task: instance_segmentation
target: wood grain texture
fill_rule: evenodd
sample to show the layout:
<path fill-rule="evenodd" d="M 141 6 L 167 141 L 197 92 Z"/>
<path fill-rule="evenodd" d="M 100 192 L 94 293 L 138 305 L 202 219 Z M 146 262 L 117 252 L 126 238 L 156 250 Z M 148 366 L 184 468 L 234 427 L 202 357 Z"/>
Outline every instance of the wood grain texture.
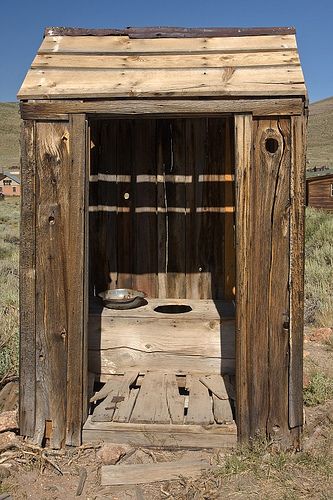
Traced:
<path fill-rule="evenodd" d="M 212 410 L 212 401 L 209 395 L 208 390 L 199 380 L 198 378 L 191 375 L 187 375 L 186 380 L 186 385 L 189 391 L 189 396 L 188 411 L 185 420 L 185 424 L 195 424 L 206 425 L 214 423 L 214 418 Z"/>
<path fill-rule="evenodd" d="M 155 53 L 182 52 L 192 52 L 202 51 L 206 52 L 215 51 L 226 51 L 239 50 L 246 52 L 252 50 L 275 49 L 277 50 L 296 49 L 296 37 L 292 34 L 285 34 L 281 35 L 250 36 L 240 37 L 214 37 L 210 38 L 200 37 L 193 39 L 177 38 L 148 40 L 132 39 L 122 36 L 102 37 L 85 37 L 47 36 L 44 38 L 38 53 L 80 53 L 84 52 L 93 53 L 99 52 L 112 53 L 144 53 L 151 52 Z"/>
<path fill-rule="evenodd" d="M 248 278 L 249 255 L 249 204 L 245 200 L 244 193 L 250 193 L 250 174 L 252 166 L 252 115 L 235 115 L 235 171 L 236 179 L 235 183 L 236 199 L 236 382 L 237 404 L 237 429 L 239 442 L 245 442 L 250 438 L 249 386 L 251 374 L 249 372 L 249 346 L 250 342 L 249 319 L 246 307 L 250 297 Z"/>
<path fill-rule="evenodd" d="M 289 426 L 302 428 L 303 422 L 303 354 L 304 290 L 304 224 L 305 214 L 304 210 L 305 192 L 305 159 L 306 137 L 306 117 L 300 117 L 299 119 L 291 118 L 291 206 L 290 219 L 291 234 L 290 245 L 290 316 L 289 339 L 290 358 L 289 375 Z M 299 431 L 295 435 L 299 445 Z"/>
<path fill-rule="evenodd" d="M 83 441 L 87 442 L 104 440 L 105 442 L 122 443 L 127 443 L 133 446 L 156 447 L 163 447 L 172 449 L 193 448 L 231 448 L 236 446 L 236 425 L 214 425 L 205 427 L 196 425 L 154 424 L 143 424 L 99 422 L 93 423 L 89 415 L 83 429 Z"/>
<path fill-rule="evenodd" d="M 68 175 L 67 185 L 68 197 L 68 205 L 60 208 L 68 213 L 67 225 L 65 229 L 65 252 L 66 260 L 64 264 L 66 271 L 66 296 L 62 299 L 66 301 L 67 319 L 67 387 L 66 425 L 66 445 L 77 446 L 81 444 L 81 429 L 83 422 L 83 406 L 84 392 L 83 387 L 87 385 L 87 367 L 84 361 L 87 351 L 87 345 L 85 341 L 85 310 L 88 299 L 85 286 L 85 271 L 86 257 L 85 230 L 87 202 L 86 195 L 86 125 L 85 114 L 71 116 L 69 132 L 70 152 L 70 164 L 67 172 L 62 175 Z"/>
<path fill-rule="evenodd" d="M 310 178 L 306 180 L 306 205 L 315 208 L 330 210 L 333 210 L 333 195 L 332 197 L 333 174 L 327 175 L 316 178 Z"/>
<path fill-rule="evenodd" d="M 164 373 L 148 372 L 143 379 L 130 420 L 133 423 L 155 423 L 166 424 L 170 423 L 170 418 L 166 393 L 166 379 Z"/>
<path fill-rule="evenodd" d="M 236 334 L 238 338 L 236 351 L 237 363 L 237 398 L 238 424 L 240 437 L 247 439 L 255 436 L 257 432 L 264 432 L 280 440 L 289 439 L 287 422 L 288 410 L 288 332 L 284 327 L 288 313 L 289 293 L 288 286 L 289 240 L 289 219 L 290 123 L 288 119 L 254 120 L 251 131 L 250 119 L 244 116 L 236 119 L 237 158 L 236 162 L 237 218 L 237 261 L 238 265 L 237 302 L 237 319 Z M 249 294 L 252 289 L 258 292 L 249 299 Z M 270 151 L 270 145 L 275 144 L 274 151 Z M 253 153 L 251 145 L 251 133 L 253 138 Z"/>
<path fill-rule="evenodd" d="M 35 219 L 36 212 L 35 197 L 35 123 L 31 121 L 24 121 L 21 125 L 21 178 L 22 186 L 21 203 L 20 246 L 20 362 L 20 408 L 19 412 L 20 434 L 31 437 L 34 435 L 35 420 L 36 380 L 35 356 L 36 350 L 35 314 L 36 310 L 35 283 L 36 278 L 35 271 L 36 248 Z"/>
<path fill-rule="evenodd" d="M 178 37 L 182 38 L 203 37 L 228 37 L 232 36 L 237 37 L 246 36 L 279 35 L 295 34 L 295 27 L 266 27 L 252 28 L 234 27 L 228 28 L 214 27 L 210 28 L 206 27 L 197 28 L 160 26 L 158 27 L 139 27 L 117 28 L 98 28 L 56 27 L 47 27 L 44 31 L 44 36 L 116 36 L 127 36 L 130 38 L 155 38 Z"/>
<path fill-rule="evenodd" d="M 130 115 L 143 116 L 150 114 L 157 116 L 171 115 L 176 116 L 186 115 L 190 116 L 207 115 L 213 115 L 224 113 L 246 112 L 262 116 L 275 115 L 301 115 L 304 107 L 302 98 L 277 98 L 273 99 L 268 97 L 264 99 L 212 99 L 206 100 L 198 99 L 192 100 L 166 99 L 147 99 L 143 100 L 133 99 L 125 99 L 119 101 L 109 100 L 85 101 L 59 100 L 29 101 L 20 103 L 21 116 L 25 119 L 46 119 L 50 116 L 63 119 L 64 113 L 88 113 L 96 117 L 96 114 L 118 116 Z"/>
<path fill-rule="evenodd" d="M 70 172 L 69 127 L 67 123 L 41 123 L 36 123 L 36 196 L 38 200 L 36 216 L 36 371 L 37 378 L 36 395 L 36 417 L 35 440 L 41 444 L 44 435 L 45 421 L 52 420 L 51 447 L 58 448 L 65 444 L 66 426 L 66 395 L 68 322 L 66 298 L 67 294 L 67 257 L 66 244 L 68 237 L 69 213 L 66 209 L 69 205 L 68 177 Z"/>
<path fill-rule="evenodd" d="M 32 69 L 28 72 L 18 96 L 20 99 L 57 98 L 77 98 L 88 97 L 92 98 L 109 97 L 163 97 L 238 96 L 306 96 L 304 78 L 300 66 L 274 66 L 230 68 L 205 68 L 186 69 L 180 68 L 174 72 L 167 69 L 133 69 L 125 71 L 118 69 L 106 69 L 86 70 L 69 68 L 65 71 L 60 69 Z"/>
<path fill-rule="evenodd" d="M 147 464 L 134 464 L 114 465 L 102 466 L 101 471 L 101 482 L 102 486 L 137 484 L 142 484 L 179 479 L 183 477 L 199 478 L 203 471 L 212 468 L 209 462 L 201 460 L 187 462 L 181 461 L 177 461 Z"/>

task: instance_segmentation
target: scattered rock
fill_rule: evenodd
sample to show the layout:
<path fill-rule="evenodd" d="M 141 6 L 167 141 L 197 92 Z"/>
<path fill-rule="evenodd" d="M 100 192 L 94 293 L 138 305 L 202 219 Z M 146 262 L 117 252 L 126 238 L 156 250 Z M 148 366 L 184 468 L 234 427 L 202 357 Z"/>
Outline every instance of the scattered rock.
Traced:
<path fill-rule="evenodd" d="M 123 457 L 127 454 L 133 449 L 130 445 L 123 444 L 105 443 L 98 452 L 97 456 L 101 461 L 105 465 L 114 465 Z"/>
<path fill-rule="evenodd" d="M 318 328 L 311 333 L 309 337 L 309 340 L 314 342 L 323 343 L 328 342 L 333 334 L 333 329 L 331 328 Z"/>
<path fill-rule="evenodd" d="M 8 478 L 11 474 L 9 468 L 2 465 L 0 465 L 0 482 Z"/>
<path fill-rule="evenodd" d="M 11 411 L 7 411 L 0 413 L 0 432 L 10 431 L 18 429 L 17 410 L 13 410 Z"/>

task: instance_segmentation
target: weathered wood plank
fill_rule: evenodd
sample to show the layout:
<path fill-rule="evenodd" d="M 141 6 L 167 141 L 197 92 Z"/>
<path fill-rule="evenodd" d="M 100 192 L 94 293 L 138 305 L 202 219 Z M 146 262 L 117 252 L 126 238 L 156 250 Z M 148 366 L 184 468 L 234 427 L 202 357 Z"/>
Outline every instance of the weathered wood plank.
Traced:
<path fill-rule="evenodd" d="M 117 348 L 110 351 L 109 350 L 95 351 L 89 350 L 89 370 L 95 373 L 98 379 L 103 382 L 107 380 L 111 374 L 122 373 L 129 369 L 136 369 L 141 373 L 145 372 L 148 368 L 152 371 L 156 371 L 164 373 L 171 372 L 182 374 L 190 372 L 203 373 L 228 374 L 232 375 L 235 374 L 235 358 L 208 357 L 204 355 L 195 356 L 162 352 L 163 353 L 155 352 L 150 353 L 138 351 L 130 348 Z"/>
<path fill-rule="evenodd" d="M 150 298 L 147 304 L 139 308 L 124 310 L 118 310 L 106 308 L 101 309 L 101 302 L 92 301 L 90 305 L 90 316 L 94 315 L 106 317 L 121 318 L 140 318 L 171 319 L 202 320 L 210 319 L 215 320 L 227 320 L 235 318 L 235 307 L 233 302 L 220 300 L 204 299 L 192 299 L 188 298 L 176 299 L 171 298 L 165 299 L 160 297 L 155 299 Z M 176 313 L 172 314 L 172 318 L 170 318 L 170 313 L 156 312 L 155 308 L 162 305 L 183 305 L 181 304 L 189 305 L 192 310 L 185 313 Z"/>
<path fill-rule="evenodd" d="M 114 465 L 102 466 L 101 471 L 101 485 L 107 486 L 137 484 L 141 484 L 179 479 L 182 477 L 199 478 L 204 470 L 213 468 L 208 461 L 203 460 L 191 461 L 187 462 L 179 461 L 145 464 L 132 464 Z"/>
<path fill-rule="evenodd" d="M 224 425 L 213 425 L 204 427 L 196 425 L 156 424 L 141 424 L 106 422 L 91 422 L 91 417 L 89 416 L 83 428 L 83 441 L 87 442 L 104 440 L 105 442 L 122 443 L 128 443 L 134 446 L 175 448 L 228 448 L 236 446 L 236 427 L 234 424 Z"/>
<path fill-rule="evenodd" d="M 93 28 L 55 27 L 47 27 L 44 31 L 44 36 L 117 36 L 127 36 L 131 39 L 140 38 L 178 38 L 196 38 L 201 36 L 206 38 L 213 37 L 233 37 L 273 35 L 288 35 L 295 34 L 295 27 L 268 27 L 250 28 L 238 27 L 224 28 L 218 27 L 206 28 L 170 27 L 164 26 L 162 27 L 145 27 L 113 28 Z"/>
<path fill-rule="evenodd" d="M 178 385 L 175 375 L 173 373 L 169 373 L 165 375 L 166 387 L 166 395 L 167 403 L 172 424 L 182 424 L 184 420 L 184 397 L 180 396 L 179 392 Z"/>
<path fill-rule="evenodd" d="M 170 417 L 167 403 L 165 374 L 156 372 L 148 372 L 144 377 L 141 386 L 130 420 L 133 423 L 161 423 L 165 424 L 170 423 Z"/>
<path fill-rule="evenodd" d="M 67 251 L 65 251 L 68 235 L 69 213 L 66 209 L 69 205 L 69 196 L 68 183 L 71 166 L 69 143 L 70 136 L 69 125 L 65 123 L 41 123 L 36 123 L 36 196 L 38 200 L 36 215 L 36 377 L 36 416 L 35 439 L 39 444 L 43 440 L 46 419 L 52 421 L 51 447 L 58 448 L 65 444 L 66 426 L 66 396 L 67 356 L 68 320 L 66 299 L 67 295 Z M 78 402 L 81 409 L 81 401 Z"/>
<path fill-rule="evenodd" d="M 149 100 L 130 99 L 118 101 L 74 101 L 50 100 L 42 102 L 38 101 L 23 102 L 20 104 L 21 116 L 25 119 L 46 119 L 51 115 L 56 119 L 57 115 L 65 113 L 82 113 L 111 115 L 115 116 L 130 115 L 144 116 L 151 113 L 156 116 L 169 115 L 175 116 L 201 114 L 207 115 L 212 114 L 245 112 L 260 116 L 277 115 L 301 115 L 304 107 L 303 98 L 279 98 L 273 99 L 268 97 L 264 99 L 237 99 L 183 100 L 176 99 L 164 100 L 159 99 Z"/>
<path fill-rule="evenodd" d="M 173 319 L 171 314 L 171 319 L 161 319 L 147 318 L 130 320 L 125 318 L 115 318 L 91 316 L 89 320 L 89 350 L 110 350 L 124 347 L 128 347 L 146 353 L 160 352 L 198 356 L 216 357 L 220 356 L 230 358 L 235 356 L 234 343 L 234 320 L 221 322 L 217 320 L 199 320 Z M 203 337 L 207 340 L 203 344 Z"/>
<path fill-rule="evenodd" d="M 229 398 L 223 377 L 215 374 L 216 375 L 210 375 L 204 376 L 199 378 L 200 382 L 204 385 L 214 394 L 220 399 L 222 400 L 226 400 Z"/>
<path fill-rule="evenodd" d="M 240 441 L 245 443 L 250 437 L 250 403 L 249 399 L 250 383 L 246 368 L 250 364 L 249 351 L 250 338 L 249 321 L 247 310 L 247 305 L 250 298 L 250 293 L 248 280 L 249 238 L 250 223 L 249 218 L 249 212 L 250 174 L 252 166 L 252 118 L 250 114 L 235 115 L 235 172 L 236 178 L 235 182 L 236 198 L 236 311 L 236 382 L 237 404 L 237 430 Z"/>
<path fill-rule="evenodd" d="M 120 402 L 115 411 L 113 418 L 113 422 L 129 422 L 131 417 L 134 406 L 139 392 L 139 388 L 134 388 L 130 391 L 129 395 L 125 396 L 124 401 Z"/>
<path fill-rule="evenodd" d="M 36 358 L 35 319 L 36 304 L 35 289 L 35 269 L 36 249 L 35 218 L 36 214 L 35 195 L 35 177 L 36 173 L 35 154 L 35 124 L 31 121 L 24 121 L 21 125 L 21 178 L 22 186 L 21 203 L 20 246 L 20 362 L 20 407 L 19 412 L 20 434 L 32 437 L 34 433 L 35 423 L 36 375 L 35 362 Z"/>
<path fill-rule="evenodd" d="M 175 54 L 162 56 L 151 54 L 143 54 L 139 57 L 135 55 L 110 55 L 59 54 L 55 53 L 51 54 L 37 54 L 31 66 L 33 68 L 38 69 L 47 68 L 45 69 L 75 68 L 79 69 L 86 68 L 92 69 L 96 68 L 111 69 L 120 68 L 125 70 L 138 68 L 142 69 L 173 68 L 217 67 L 272 66 L 300 64 L 298 53 L 296 49 L 288 51 L 281 51 L 263 52 L 258 51 L 245 53 L 219 54 L 214 53 L 209 55 L 199 54 L 181 55 Z"/>
<path fill-rule="evenodd" d="M 290 226 L 290 309 L 289 344 L 290 354 L 289 379 L 289 424 L 291 428 L 303 425 L 303 343 L 304 279 L 304 209 L 305 159 L 306 137 L 306 117 L 301 117 L 297 119 L 291 117 L 291 174 L 290 195 L 291 199 Z"/>
<path fill-rule="evenodd" d="M 214 417 L 217 423 L 220 424 L 230 423 L 233 422 L 233 416 L 229 400 L 227 399 L 223 399 L 223 400 L 219 398 L 214 394 L 212 395 L 213 403 L 213 409 Z"/>
<path fill-rule="evenodd" d="M 188 411 L 185 420 L 185 424 L 197 424 L 206 425 L 214 423 L 214 418 L 212 410 L 212 401 L 209 395 L 208 390 L 199 380 L 199 378 L 193 375 L 187 375 L 186 380 L 186 384 L 189 391 L 189 398 Z"/>
<path fill-rule="evenodd" d="M 65 260 L 64 264 L 66 269 L 66 296 L 62 299 L 66 301 L 67 317 L 67 331 L 63 333 L 67 340 L 67 395 L 66 418 L 66 445 L 77 446 L 81 444 L 81 429 L 83 422 L 83 411 L 84 387 L 87 383 L 87 373 L 83 374 L 87 346 L 85 342 L 85 302 L 89 300 L 85 293 L 85 270 L 86 258 L 85 251 L 87 251 L 85 243 L 85 213 L 87 209 L 86 188 L 86 122 L 84 114 L 72 115 L 70 119 L 69 138 L 70 162 L 67 173 L 62 173 L 69 176 L 66 186 L 68 193 L 68 205 L 62 207 L 62 211 L 66 211 L 67 215 L 65 234 Z M 60 301 L 60 297 L 53 299 Z"/>
<path fill-rule="evenodd" d="M 213 97 L 220 96 L 284 96 L 288 95 L 305 96 L 306 92 L 301 66 L 270 66 L 255 68 L 219 68 L 181 69 L 171 72 L 167 69 L 145 70 L 134 69 L 129 71 L 124 71 L 117 69 L 84 70 L 66 69 L 66 79 L 62 70 L 31 69 L 28 73 L 18 95 L 19 99 L 50 98 L 115 97 L 131 97 L 186 96 L 191 97 L 209 96 Z"/>
<path fill-rule="evenodd" d="M 156 120 L 145 120 L 147 121 L 136 120 L 134 126 L 134 137 L 135 159 L 132 172 L 133 177 L 132 190 L 131 196 L 135 199 L 134 204 L 136 208 L 153 207 L 156 209 L 152 212 L 136 212 L 133 216 L 133 231 L 135 235 L 135 241 L 132 252 L 134 252 L 133 273 L 133 288 L 144 291 L 148 297 L 157 297 L 157 262 L 158 258 L 157 253 L 157 224 L 156 201 L 157 193 L 156 182 L 138 182 L 138 180 L 144 181 L 152 176 L 156 178 L 156 165 L 154 152 L 156 148 Z"/>
<path fill-rule="evenodd" d="M 107 395 L 104 400 L 96 407 L 92 416 L 92 422 L 111 422 L 115 411 L 120 403 L 128 398 L 130 393 L 130 386 L 136 379 L 138 375 L 138 371 L 128 371 L 123 376 L 119 375 L 114 375 L 111 380 L 108 381 L 106 385 L 105 392 L 108 391 Z M 98 399 L 100 399 L 99 395 Z"/>
<path fill-rule="evenodd" d="M 45 36 L 38 53 L 53 53 L 57 52 L 72 53 L 80 53 L 84 52 L 91 53 L 101 52 L 106 53 L 143 53 L 150 52 L 157 53 L 190 51 L 192 53 L 198 51 L 210 52 L 213 51 L 230 51 L 237 50 L 245 52 L 264 49 L 271 50 L 284 50 L 296 48 L 296 40 L 293 34 L 274 35 L 256 36 L 212 37 L 208 38 L 202 37 L 191 39 L 181 38 L 159 39 L 149 40 L 131 39 L 123 36 L 95 37 L 88 36 L 84 37 L 77 36 L 73 37 L 51 36 Z"/>

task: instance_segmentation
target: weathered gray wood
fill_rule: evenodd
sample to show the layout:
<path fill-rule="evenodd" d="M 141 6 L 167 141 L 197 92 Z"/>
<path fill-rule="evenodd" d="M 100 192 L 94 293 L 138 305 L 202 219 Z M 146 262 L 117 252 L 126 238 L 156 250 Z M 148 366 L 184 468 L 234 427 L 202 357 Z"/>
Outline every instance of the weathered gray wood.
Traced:
<path fill-rule="evenodd" d="M 134 406 L 139 392 L 139 388 L 132 388 L 128 396 L 126 394 L 124 401 L 120 402 L 115 411 L 113 417 L 113 422 L 129 422 L 131 417 Z"/>
<path fill-rule="evenodd" d="M 217 423 L 220 424 L 230 423 L 233 422 L 233 416 L 229 400 L 227 399 L 222 399 L 218 398 L 214 393 L 212 397 L 213 399 L 213 409 L 214 417 Z"/>
<path fill-rule="evenodd" d="M 20 251 L 20 369 L 20 408 L 19 413 L 20 433 L 30 437 L 34 436 L 35 422 L 36 380 L 35 360 L 36 362 L 35 315 L 36 310 L 35 283 L 36 278 L 35 271 L 36 246 L 35 221 L 36 210 L 35 199 L 35 124 L 31 121 L 24 121 L 21 126 L 21 181 L 22 185 L 21 198 Z"/>
<path fill-rule="evenodd" d="M 228 399 L 228 394 L 225 385 L 223 377 L 219 375 L 214 374 L 216 375 L 210 375 L 202 377 L 199 378 L 200 382 L 205 385 L 208 389 L 220 399 Z"/>
<path fill-rule="evenodd" d="M 112 421 L 113 415 L 116 409 L 120 403 L 129 397 L 130 391 L 130 385 L 134 382 L 138 375 L 138 372 L 134 371 L 130 371 L 121 376 L 114 375 L 111 380 L 107 382 L 105 392 L 108 391 L 107 395 L 102 403 L 99 404 L 92 415 L 92 422 L 108 422 Z"/>
<path fill-rule="evenodd" d="M 92 422 L 90 415 L 83 427 L 83 442 L 100 441 L 119 443 L 128 443 L 134 446 L 154 447 L 179 448 L 228 448 L 236 446 L 236 435 L 237 433 L 235 424 L 222 425 L 213 425 L 204 427 L 199 425 L 151 424 L 138 424 L 126 423 L 104 422 Z"/>
<path fill-rule="evenodd" d="M 167 404 L 172 424 L 182 424 L 184 420 L 184 397 L 180 396 L 179 391 L 178 384 L 175 376 L 172 372 L 165 375 L 166 389 L 166 394 Z"/>
<path fill-rule="evenodd" d="M 44 118 L 65 119 L 64 113 L 85 113 L 94 115 L 98 114 L 118 116 L 131 115 L 143 116 L 147 114 L 153 114 L 157 117 L 166 115 L 179 116 L 184 115 L 193 116 L 226 113 L 252 113 L 259 116 L 278 115 L 301 115 L 304 108 L 304 100 L 300 98 L 268 98 L 264 99 L 241 99 L 185 100 L 174 99 L 166 100 L 157 99 L 151 100 L 147 99 L 141 100 L 134 99 L 117 101 L 107 100 L 87 101 L 83 102 L 79 100 L 55 100 L 22 102 L 20 106 L 22 119 L 39 119 Z"/>
<path fill-rule="evenodd" d="M 236 139 L 237 247 L 237 263 L 238 271 L 236 321 L 236 336 L 238 340 L 236 352 L 237 404 L 239 434 L 242 439 L 252 437 L 258 432 L 268 433 L 281 441 L 290 439 L 287 423 L 288 386 L 286 365 L 288 357 L 288 336 L 284 326 L 288 309 L 289 197 L 290 145 L 290 132 L 288 119 L 255 119 L 251 128 L 251 118 L 244 116 L 236 118 Z M 253 149 L 252 151 L 251 131 L 253 135 Z M 270 149 L 272 143 L 277 148 Z M 250 292 L 257 290 L 256 295 Z"/>
<path fill-rule="evenodd" d="M 85 342 L 85 310 L 88 299 L 85 286 L 86 240 L 85 228 L 87 204 L 86 187 L 86 123 L 84 113 L 70 116 L 69 140 L 70 164 L 67 171 L 64 175 L 68 175 L 68 180 L 66 186 L 68 193 L 68 205 L 61 208 L 67 212 L 67 226 L 65 230 L 66 260 L 65 264 L 67 271 L 66 293 L 67 323 L 67 368 L 67 393 L 66 416 L 66 445 L 77 446 L 81 444 L 81 429 L 83 422 L 83 402 L 87 384 L 87 369 L 84 361 L 86 354 L 87 346 Z"/>
<path fill-rule="evenodd" d="M 68 212 L 69 202 L 68 177 L 71 168 L 69 139 L 70 141 L 69 124 L 61 123 L 40 122 L 36 124 L 36 194 L 37 200 L 36 223 L 36 383 L 36 416 L 35 439 L 39 444 L 43 440 L 46 420 L 52 422 L 52 434 L 50 440 L 51 447 L 58 448 L 65 444 L 66 428 L 66 395 L 68 322 L 66 296 L 67 298 L 67 258 L 68 254 L 65 250 L 68 239 L 69 218 L 72 214 Z M 81 399 L 78 403 L 81 408 Z"/>
<path fill-rule="evenodd" d="M 238 437 L 241 442 L 245 442 L 250 438 L 249 389 L 249 382 L 247 372 L 247 368 L 249 361 L 248 347 L 250 342 L 249 320 L 246 308 L 250 293 L 248 279 L 249 228 L 249 210 L 248 199 L 250 188 L 250 175 L 252 164 L 252 116 L 248 114 L 235 115 L 235 165 L 236 215 L 236 328 L 236 363 L 237 425 Z"/>
<path fill-rule="evenodd" d="M 187 387 L 189 391 L 189 398 L 188 411 L 185 420 L 185 424 L 198 424 L 205 425 L 212 424 L 214 420 L 212 409 L 212 401 L 209 395 L 208 390 L 199 380 L 199 378 L 192 375 L 188 375 L 186 379 Z"/>
<path fill-rule="evenodd" d="M 291 118 L 291 174 L 290 195 L 291 199 L 290 226 L 290 314 L 289 341 L 290 357 L 289 364 L 289 424 L 291 428 L 303 426 L 303 334 L 304 286 L 304 209 L 305 159 L 306 135 L 306 117 Z"/>
<path fill-rule="evenodd" d="M 204 460 L 198 460 L 189 462 L 181 461 L 165 462 L 149 464 L 126 464 L 102 466 L 101 471 L 101 482 L 102 486 L 108 486 L 151 483 L 161 481 L 168 481 L 178 479 L 182 477 L 199 478 L 203 471 L 213 468 L 209 462 Z"/>
<path fill-rule="evenodd" d="M 133 423 L 161 423 L 165 424 L 170 423 L 170 417 L 167 404 L 165 375 L 163 373 L 153 372 L 148 372 L 145 376 L 141 384 L 141 386 L 130 420 Z"/>

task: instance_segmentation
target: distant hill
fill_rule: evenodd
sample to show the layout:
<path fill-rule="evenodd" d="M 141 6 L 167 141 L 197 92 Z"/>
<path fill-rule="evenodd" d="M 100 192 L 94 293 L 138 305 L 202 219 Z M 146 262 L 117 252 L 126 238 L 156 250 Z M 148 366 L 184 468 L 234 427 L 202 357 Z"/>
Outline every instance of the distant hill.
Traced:
<path fill-rule="evenodd" d="M 19 160 L 20 156 L 19 151 L 19 147 L 20 123 L 18 111 L 18 103 L 0 103 L 0 170 L 10 168 L 10 167 L 19 165 Z"/>
<path fill-rule="evenodd" d="M 332 97 L 310 104 L 308 139 L 308 149 L 307 158 L 309 166 L 317 166 L 326 165 L 333 168 L 333 97 Z"/>
<path fill-rule="evenodd" d="M 333 97 L 316 102 L 310 105 L 308 147 L 308 151 L 307 158 L 309 166 L 317 166 L 326 165 L 333 168 Z M 19 120 L 18 107 L 17 103 L 0 103 L 0 169 L 4 167 L 7 168 L 19 164 Z"/>

